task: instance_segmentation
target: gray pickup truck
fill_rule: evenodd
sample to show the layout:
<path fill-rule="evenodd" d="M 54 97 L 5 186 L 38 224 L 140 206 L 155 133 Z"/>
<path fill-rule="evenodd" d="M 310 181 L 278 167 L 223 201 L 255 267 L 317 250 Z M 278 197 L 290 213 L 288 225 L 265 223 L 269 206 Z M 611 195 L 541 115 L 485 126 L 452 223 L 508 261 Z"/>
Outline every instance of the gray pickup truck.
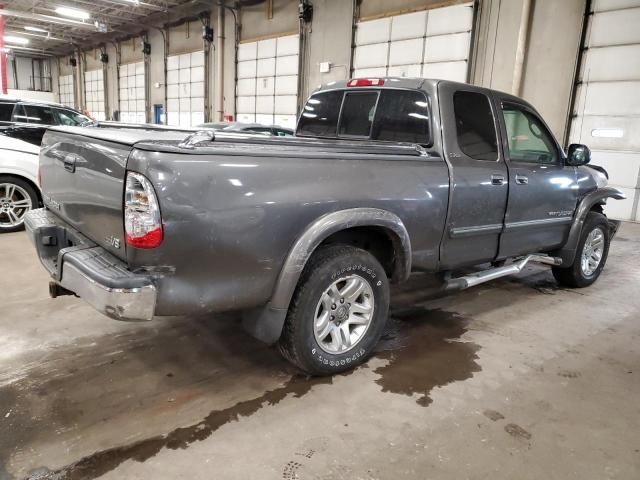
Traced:
<path fill-rule="evenodd" d="M 557 282 L 574 288 L 592 284 L 604 268 L 610 242 L 619 225 L 602 214 L 606 198 L 623 199 L 623 193 L 607 186 L 606 171 L 587 165 L 591 154 L 585 145 L 571 145 L 566 155 L 532 105 L 511 95 L 463 84 L 435 80 L 386 78 L 335 82 L 311 94 L 300 116 L 295 137 L 269 138 L 244 135 L 97 124 L 90 128 L 54 127 L 44 137 L 40 158 L 40 172 L 45 208 L 29 212 L 25 223 L 41 261 L 52 277 L 51 296 L 74 293 L 111 318 L 126 320 L 148 320 L 155 316 L 193 315 L 232 310 L 243 310 L 243 324 L 251 334 L 267 343 L 277 344 L 285 357 L 310 374 L 332 374 L 358 365 L 370 355 L 386 324 L 389 302 L 389 282 L 404 282 L 412 271 L 439 272 L 446 290 L 462 289 L 521 270 L 529 261 L 550 264 Z"/>

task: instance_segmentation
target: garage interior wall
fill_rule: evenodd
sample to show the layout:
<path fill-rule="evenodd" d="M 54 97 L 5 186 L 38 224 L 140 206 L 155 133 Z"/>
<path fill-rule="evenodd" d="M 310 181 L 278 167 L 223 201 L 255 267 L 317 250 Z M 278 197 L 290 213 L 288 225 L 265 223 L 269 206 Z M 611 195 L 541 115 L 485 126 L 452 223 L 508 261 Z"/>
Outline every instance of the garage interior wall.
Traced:
<path fill-rule="evenodd" d="M 188 127 L 199 125 L 205 121 L 205 56 L 202 35 L 202 23 L 198 21 L 187 22 L 169 29 L 169 53 L 167 57 L 167 77 L 166 81 L 167 95 L 167 121 L 168 125 Z"/>
<path fill-rule="evenodd" d="M 238 121 L 278 125 L 293 128 L 295 127 L 297 115 L 297 106 L 299 55 L 299 35 L 287 35 L 268 39 L 240 43 L 238 51 L 237 116 Z"/>
<path fill-rule="evenodd" d="M 142 52 L 142 40 L 139 36 L 120 43 L 120 65 L 118 71 L 120 121 L 134 123 L 145 123 L 146 119 L 146 106 L 144 56 Z"/>
<path fill-rule="evenodd" d="M 589 145 L 592 151 L 592 163 L 605 167 L 610 176 L 610 183 L 623 191 L 628 198 L 624 201 L 609 202 L 606 208 L 608 214 L 620 219 L 640 221 L 640 211 L 638 204 L 640 197 L 640 0 L 595 0 L 592 4 L 592 14 L 589 19 L 586 42 L 580 74 L 570 138 L 572 143 L 583 143 Z"/>
<path fill-rule="evenodd" d="M 473 3 L 468 3 L 403 14 L 389 15 L 374 19 L 359 21 L 356 25 L 352 72 L 354 77 L 367 77 L 386 76 L 438 78 L 462 82 L 467 82 L 470 43 L 473 26 Z"/>

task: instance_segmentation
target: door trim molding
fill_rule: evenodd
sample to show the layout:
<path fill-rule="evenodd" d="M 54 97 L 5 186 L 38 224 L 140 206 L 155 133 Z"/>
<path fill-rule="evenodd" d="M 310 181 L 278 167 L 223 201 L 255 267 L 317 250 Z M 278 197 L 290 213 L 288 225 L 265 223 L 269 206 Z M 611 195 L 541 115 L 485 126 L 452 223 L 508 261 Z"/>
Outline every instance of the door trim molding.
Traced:
<path fill-rule="evenodd" d="M 557 217 L 546 219 L 540 219 L 525 221 L 505 223 L 505 230 L 507 231 L 514 230 L 524 228 L 535 227 L 543 225 L 556 224 L 570 224 L 573 220 L 573 216 L 566 216 L 562 217 Z"/>
<path fill-rule="evenodd" d="M 476 235 L 486 235 L 500 233 L 503 228 L 503 224 L 490 224 L 488 225 L 483 225 L 479 226 L 467 227 L 450 228 L 449 232 L 450 238 L 457 238 Z"/>

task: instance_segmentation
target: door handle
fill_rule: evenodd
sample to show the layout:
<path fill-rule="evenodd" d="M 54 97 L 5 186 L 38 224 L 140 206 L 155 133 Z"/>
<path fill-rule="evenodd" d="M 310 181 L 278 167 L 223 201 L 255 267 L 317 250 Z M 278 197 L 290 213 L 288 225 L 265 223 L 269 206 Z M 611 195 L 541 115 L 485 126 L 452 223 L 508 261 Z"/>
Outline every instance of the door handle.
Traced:
<path fill-rule="evenodd" d="M 491 176 L 491 184 L 494 185 L 504 185 L 505 181 L 505 177 L 503 175 L 499 174 L 495 174 Z"/>
<path fill-rule="evenodd" d="M 72 154 L 69 154 L 64 157 L 63 162 L 64 167 L 68 172 L 73 173 L 75 172 L 76 166 L 76 159 L 77 161 L 76 155 Z"/>
<path fill-rule="evenodd" d="M 515 175 L 515 183 L 519 185 L 527 185 L 528 183 L 528 177 L 524 175 Z"/>

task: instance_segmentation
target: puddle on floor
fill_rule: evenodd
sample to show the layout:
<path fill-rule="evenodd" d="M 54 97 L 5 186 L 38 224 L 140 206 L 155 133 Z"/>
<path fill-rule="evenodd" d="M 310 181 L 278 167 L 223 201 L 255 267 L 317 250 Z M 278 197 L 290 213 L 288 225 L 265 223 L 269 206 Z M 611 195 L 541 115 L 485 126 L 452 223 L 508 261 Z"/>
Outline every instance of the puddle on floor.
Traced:
<path fill-rule="evenodd" d="M 128 445 L 97 452 L 57 471 L 39 471 L 32 474 L 28 479 L 84 480 L 97 478 L 113 470 L 126 460 L 132 460 L 143 462 L 154 456 L 164 448 L 173 449 L 186 449 L 192 443 L 204 440 L 225 424 L 253 414 L 263 407 L 277 404 L 290 394 L 297 398 L 303 396 L 315 385 L 332 383 L 332 377 L 312 378 L 301 376 L 294 376 L 281 387 L 268 392 L 257 398 L 241 402 L 227 409 L 213 411 L 199 423 L 186 427 L 174 430 L 168 434 L 150 438 Z"/>
<path fill-rule="evenodd" d="M 428 310 L 421 308 L 413 308 L 392 313 L 387 330 L 380 343 L 377 356 L 389 360 L 386 365 L 376 368 L 374 372 L 381 376 L 375 382 L 382 387 L 382 391 L 417 397 L 416 401 L 419 405 L 426 406 L 433 402 L 429 394 L 434 388 L 446 385 L 452 382 L 465 380 L 472 377 L 473 373 L 480 371 L 477 354 L 480 347 L 472 343 L 458 341 L 467 330 L 468 319 L 458 314 L 441 310 Z"/>
<path fill-rule="evenodd" d="M 333 383 L 332 377 L 312 378 L 299 375 L 286 375 L 287 368 L 276 352 L 256 344 L 241 352 L 233 351 L 231 344 L 237 345 L 247 341 L 238 332 L 214 332 L 216 340 L 228 333 L 225 362 L 220 366 L 222 351 L 205 353 L 212 347 L 206 328 L 178 325 L 132 343 L 130 334 L 111 345 L 100 342 L 89 352 L 84 353 L 84 359 L 91 357 L 90 368 L 80 362 L 80 372 L 70 366 L 52 365 L 37 374 L 55 373 L 54 378 L 39 387 L 31 383 L 32 394 L 37 395 L 56 412 L 58 427 L 75 425 L 74 429 L 81 435 L 83 423 L 98 414 L 85 411 L 100 409 L 84 397 L 66 409 L 52 404 L 73 385 L 78 392 L 88 389 L 102 389 L 108 397 L 116 384 L 107 388 L 101 381 L 112 380 L 112 375 L 92 379 L 92 375 L 132 356 L 131 343 L 138 358 L 133 371 L 141 376 L 150 365 L 164 384 L 162 390 L 169 391 L 177 387 L 174 382 L 182 377 L 192 375 L 182 386 L 189 391 L 194 384 L 200 384 L 207 369 L 211 372 L 208 380 L 193 393 L 204 397 L 207 388 L 216 388 L 216 383 L 221 383 L 224 388 L 231 388 L 239 375 L 255 377 L 270 376 L 271 385 L 279 385 L 252 399 L 243 401 L 224 409 L 214 410 L 199 422 L 122 446 L 96 452 L 56 471 L 41 468 L 30 472 L 29 479 L 94 479 L 111 471 L 127 460 L 143 462 L 154 456 L 163 449 L 187 449 L 190 444 L 204 440 L 224 425 L 255 413 L 264 407 L 275 405 L 287 397 L 301 398 L 316 385 Z M 419 405 L 426 406 L 431 403 L 430 393 L 433 388 L 469 378 L 481 368 L 476 364 L 478 345 L 457 341 L 466 331 L 469 320 L 455 313 L 421 308 L 405 308 L 392 312 L 387 328 L 375 356 L 389 362 L 374 371 L 379 377 L 375 380 L 383 392 L 414 396 Z M 118 413 L 127 415 L 145 414 L 145 408 L 127 403 L 118 407 Z M 28 437 L 42 437 L 37 427 L 51 428 L 39 421 L 33 426 L 25 416 L 23 427 L 30 429 Z M 182 401 L 178 399 L 161 407 L 179 412 Z M 100 411 L 101 421 L 109 422 L 109 413 Z M 198 375 L 187 372 L 200 362 Z M 168 362 L 165 357 L 176 357 L 180 361 Z M 63 352 L 59 352 L 61 358 L 72 358 Z M 23 448 L 31 438 L 23 438 Z M 31 377 L 31 382 L 38 382 L 38 378 Z M 239 368 L 238 363 L 245 363 L 244 368 Z M 89 383 L 80 389 L 83 382 Z M 109 354 L 115 350 L 114 358 Z"/>

